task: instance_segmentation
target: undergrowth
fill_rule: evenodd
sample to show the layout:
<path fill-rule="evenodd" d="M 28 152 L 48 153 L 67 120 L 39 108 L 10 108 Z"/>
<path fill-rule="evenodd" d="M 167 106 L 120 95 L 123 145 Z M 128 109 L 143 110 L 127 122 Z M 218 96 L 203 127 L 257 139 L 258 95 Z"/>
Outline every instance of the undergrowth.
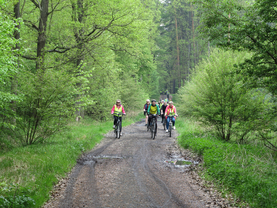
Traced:
<path fill-rule="evenodd" d="M 185 148 L 190 149 L 203 157 L 205 170 L 205 178 L 208 180 L 214 180 L 215 178 L 217 184 L 226 188 L 242 200 L 246 201 L 251 207 L 266 207 L 270 208 L 277 207 L 277 160 L 275 154 L 264 147 L 259 146 L 252 143 L 240 145 L 234 141 L 228 143 L 216 138 L 192 121 L 182 119 L 175 123 L 180 135 L 178 141 L 181 146 Z"/>
<path fill-rule="evenodd" d="M 49 193 L 55 183 L 57 183 L 60 178 L 65 177 L 68 172 L 73 168 L 76 163 L 77 158 L 84 152 L 91 149 L 102 140 L 104 134 L 111 130 L 112 130 L 112 121 L 103 122 L 101 123 L 86 119 L 77 124 L 75 122 L 70 124 L 68 130 L 59 133 L 43 143 L 36 144 L 23 147 L 17 147 L 12 149 L 12 150 L 0 153 L 0 207 L 8 208 L 9 207 L 15 208 L 20 207 L 41 207 L 49 198 Z M 123 126 L 128 125 L 142 118 L 142 114 L 137 115 L 123 120 Z"/>

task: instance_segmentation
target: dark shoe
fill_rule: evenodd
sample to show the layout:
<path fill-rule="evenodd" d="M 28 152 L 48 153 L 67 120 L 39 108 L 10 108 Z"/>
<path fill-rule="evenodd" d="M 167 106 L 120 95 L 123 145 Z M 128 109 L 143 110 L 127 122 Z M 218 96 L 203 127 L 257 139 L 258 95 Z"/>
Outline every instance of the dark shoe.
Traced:
<path fill-rule="evenodd" d="M 144 125 L 147 126 L 147 124 Z"/>

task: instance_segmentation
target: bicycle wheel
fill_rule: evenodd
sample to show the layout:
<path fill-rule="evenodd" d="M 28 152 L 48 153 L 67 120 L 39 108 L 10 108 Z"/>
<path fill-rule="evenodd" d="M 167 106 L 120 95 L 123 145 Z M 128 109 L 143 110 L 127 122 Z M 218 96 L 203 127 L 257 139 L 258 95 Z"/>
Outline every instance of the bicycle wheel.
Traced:
<path fill-rule="evenodd" d="M 153 130 L 153 140 L 154 140 L 157 132 L 157 128 L 156 123 L 154 123 Z"/>
<path fill-rule="evenodd" d="M 120 129 L 120 121 L 117 126 L 117 138 L 120 139 L 120 132 L 121 134 Z"/>
<path fill-rule="evenodd" d="M 171 137 L 172 127 L 172 125 L 170 121 L 169 128 L 169 137 Z"/>
<path fill-rule="evenodd" d="M 164 130 L 166 130 L 166 123 L 164 119 L 163 124 Z"/>
<path fill-rule="evenodd" d="M 151 134 L 151 138 L 153 138 L 154 131 L 152 122 L 150 128 Z"/>
<path fill-rule="evenodd" d="M 117 138 L 117 126 L 115 126 L 114 133 L 114 137 Z"/>

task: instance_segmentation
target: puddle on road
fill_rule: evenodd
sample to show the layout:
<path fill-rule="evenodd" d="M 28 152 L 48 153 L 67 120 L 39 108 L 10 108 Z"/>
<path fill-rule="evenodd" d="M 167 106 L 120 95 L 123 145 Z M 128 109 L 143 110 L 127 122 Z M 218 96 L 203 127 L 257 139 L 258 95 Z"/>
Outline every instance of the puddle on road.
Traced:
<path fill-rule="evenodd" d="M 86 165 L 90 165 L 93 166 L 95 163 L 95 161 L 86 161 L 82 164 Z"/>
<path fill-rule="evenodd" d="M 104 155 L 100 155 L 98 156 L 92 156 L 92 158 L 97 159 L 124 159 L 124 157 L 118 156 L 114 156 Z"/>
<path fill-rule="evenodd" d="M 198 162 L 187 160 L 185 160 L 181 158 L 178 159 L 168 160 L 163 161 L 165 162 L 165 163 L 174 165 L 175 167 L 186 168 L 190 167 L 192 165 L 197 165 L 198 163 Z"/>
<path fill-rule="evenodd" d="M 120 159 L 124 159 L 129 158 L 128 156 L 124 156 L 108 155 L 99 155 L 95 156 L 91 155 L 86 155 L 88 156 L 78 159 L 78 161 L 77 162 L 82 165 L 93 165 L 91 166 L 96 165 L 94 164 L 98 162 L 97 161 L 105 160 Z"/>

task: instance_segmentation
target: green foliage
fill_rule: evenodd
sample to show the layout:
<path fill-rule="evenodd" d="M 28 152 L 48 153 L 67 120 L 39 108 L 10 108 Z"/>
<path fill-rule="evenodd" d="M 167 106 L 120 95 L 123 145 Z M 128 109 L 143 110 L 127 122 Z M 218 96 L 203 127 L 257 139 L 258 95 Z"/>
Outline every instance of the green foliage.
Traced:
<path fill-rule="evenodd" d="M 15 115 L 14 111 L 10 108 L 12 108 L 11 102 L 19 102 L 20 100 L 18 96 L 13 92 L 11 91 L 12 81 L 13 77 L 18 73 L 18 69 L 16 67 L 16 63 L 18 52 L 17 50 L 14 50 L 17 42 L 15 38 L 13 38 L 13 34 L 15 31 L 15 24 L 13 20 L 6 15 L 0 9 L 0 38 L 1 42 L 0 47 L 0 113 L 1 117 L 0 122 L 0 128 L 13 128 L 14 124 L 9 122 Z M 2 0 L 0 2 L 1 7 L 5 9 L 7 2 Z"/>
<path fill-rule="evenodd" d="M 45 201 L 49 200 L 49 191 L 53 188 L 53 184 L 57 183 L 58 179 L 65 177 L 70 170 L 75 166 L 77 158 L 84 152 L 93 148 L 96 144 L 100 142 L 104 134 L 112 130 L 112 122 L 111 120 L 104 122 L 96 122 L 91 119 L 85 119 L 78 123 L 70 123 L 69 128 L 49 138 L 46 142 L 22 147 L 18 147 L 4 153 L 0 153 L 0 206 L 4 203 L 1 199 L 5 198 L 9 196 L 14 196 L 19 198 L 24 196 L 32 198 L 35 202 L 35 207 L 41 207 Z M 142 114 L 132 118 L 126 117 L 123 121 L 123 127 L 143 118 Z M 10 193 L 2 189 L 7 186 L 13 189 Z M 9 185 L 10 183 L 17 184 L 18 189 Z M 27 201 L 32 203 L 32 200 Z M 17 189 L 15 194 L 14 190 Z"/>
<path fill-rule="evenodd" d="M 3 183 L 0 183 L 0 193 L 4 195 L 0 195 L 0 207 L 7 208 L 18 208 L 33 207 L 35 206 L 35 202 L 29 195 L 33 194 L 31 188 L 21 187 L 17 184 L 6 184 L 5 182 L 1 182 Z"/>
<path fill-rule="evenodd" d="M 277 88 L 276 82 L 277 78 L 276 73 L 277 62 L 276 41 L 276 34 L 277 30 L 276 25 L 277 22 L 275 9 L 277 5 L 275 1 L 269 0 L 247 1 L 224 1 L 210 0 L 206 1 L 198 0 L 194 0 L 201 11 L 201 31 L 205 37 L 210 36 L 208 37 L 218 45 L 228 49 L 244 50 L 251 51 L 253 55 L 244 61 L 239 69 L 242 73 L 246 75 L 245 78 L 249 85 L 256 87 L 256 86 L 265 87 L 270 90 L 271 93 L 275 95 Z"/>
<path fill-rule="evenodd" d="M 176 122 L 177 127 L 182 132 L 178 140 L 179 144 L 184 148 L 188 148 L 202 156 L 203 156 L 204 164 L 206 175 L 206 179 L 215 181 L 218 185 L 222 185 L 242 200 L 246 201 L 253 207 L 277 207 L 277 177 L 277 168 L 276 159 L 273 154 L 264 147 L 254 144 L 241 145 L 236 143 L 227 143 L 217 139 L 208 133 L 205 129 L 201 128 L 194 123 L 188 120 Z"/>
<path fill-rule="evenodd" d="M 81 93 L 74 87 L 79 80 L 70 76 L 65 72 L 48 69 L 48 70 L 38 72 L 35 74 L 25 71 L 24 75 L 19 78 L 18 82 L 21 86 L 19 92 L 23 95 L 22 102 L 17 105 L 17 114 L 19 118 L 17 122 L 17 126 L 9 132 L 14 138 L 20 140 L 22 144 L 32 144 L 36 142 L 40 142 L 54 134 L 67 125 L 69 119 L 75 111 L 75 97 Z"/>
<path fill-rule="evenodd" d="M 8 53 L 0 53 L 0 59 L 6 60 L 11 72 L 6 76 L 1 76 L 6 83 L 0 93 L 0 114 L 2 114 L 0 142 L 2 149 L 8 149 L 20 143 L 29 144 L 42 141 L 63 128 L 70 117 L 83 117 L 87 115 L 97 120 L 107 120 L 110 116 L 110 111 L 116 99 L 122 99 L 127 112 L 136 111 L 149 96 L 158 96 L 159 86 L 158 82 L 159 76 L 154 58 L 154 52 L 156 48 L 155 37 L 157 36 L 158 20 L 160 16 L 160 12 L 157 6 L 160 2 L 150 0 L 144 1 L 138 0 L 100 1 L 88 0 L 76 1 L 78 0 L 68 1 L 53 0 L 41 9 L 35 1 L 11 1 L 1 8 L 3 15 L 0 20 L 6 24 L 1 24 L 1 39 L 7 40 L 7 44 L 1 45 L 3 52 L 7 49 Z M 16 27 L 20 28 L 17 48 L 22 52 L 17 58 L 11 50 L 16 42 L 13 33 Z M 47 27 L 41 30 L 40 21 L 47 21 Z M 21 11 L 15 15 L 17 2 Z M 5 106 L 1 104 L 1 95 L 5 102 Z M 48 15 L 42 15 L 48 7 Z M 47 33 L 44 39 L 40 36 Z M 21 22 L 20 26 L 13 22 Z M 18 19 L 13 18 L 19 15 Z M 17 94 L 21 99 L 20 103 Z"/>
<path fill-rule="evenodd" d="M 175 94 L 185 81 L 186 82 L 189 78 L 190 70 L 205 56 L 208 49 L 207 38 L 205 37 L 199 38 L 199 33 L 197 29 L 200 19 L 197 15 L 199 9 L 193 5 L 190 0 L 165 0 L 160 2 L 159 6 L 161 11 L 161 15 L 159 31 L 159 35 L 156 39 L 158 47 L 155 53 L 155 57 L 159 72 L 160 77 L 159 82 L 161 90 L 169 89 L 170 93 Z"/>
<path fill-rule="evenodd" d="M 243 77 L 240 75 L 235 73 L 236 68 L 232 65 L 241 63 L 250 56 L 247 52 L 226 51 L 215 49 L 207 60 L 203 60 L 194 70 L 190 78 L 191 79 L 180 91 L 179 95 L 181 103 L 179 113 L 193 116 L 204 124 L 215 129 L 219 137 L 226 141 L 230 140 L 233 135 L 242 140 L 252 131 L 261 130 L 265 129 L 268 124 L 272 123 L 273 118 L 272 113 L 272 104 L 269 99 L 266 98 L 266 91 L 259 89 L 253 90 L 245 88 L 242 81 Z"/>
<path fill-rule="evenodd" d="M 126 73 L 126 74 L 122 76 L 123 80 L 122 78 L 121 100 L 125 107 L 127 111 L 136 111 L 140 108 L 145 104 L 145 100 L 148 99 L 149 95 L 144 91 L 143 84 L 141 83 L 136 82 L 135 78 L 132 79 L 128 78 L 132 76 L 131 75 Z M 151 92 L 150 90 L 149 93 Z"/>

